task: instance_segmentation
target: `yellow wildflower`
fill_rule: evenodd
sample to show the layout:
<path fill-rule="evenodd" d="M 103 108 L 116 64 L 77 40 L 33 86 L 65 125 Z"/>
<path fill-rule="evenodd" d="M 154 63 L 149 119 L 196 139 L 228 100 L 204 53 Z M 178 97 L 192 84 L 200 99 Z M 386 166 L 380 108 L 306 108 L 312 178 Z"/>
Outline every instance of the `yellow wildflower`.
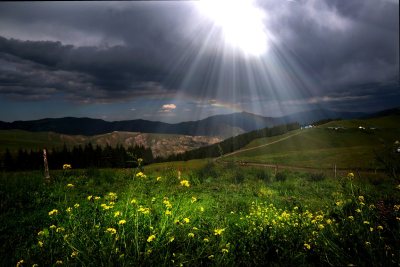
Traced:
<path fill-rule="evenodd" d="M 370 242 L 366 241 L 365 244 L 366 246 L 370 246 L 372 244 Z"/>
<path fill-rule="evenodd" d="M 354 220 L 354 217 L 352 216 L 348 216 L 349 221 L 350 220 Z"/>
<path fill-rule="evenodd" d="M 147 176 L 142 172 L 138 172 L 136 175 L 137 178 L 146 178 Z"/>
<path fill-rule="evenodd" d="M 311 248 L 311 245 L 307 243 L 304 243 L 304 248 L 308 250 L 312 249 Z"/>
<path fill-rule="evenodd" d="M 140 206 L 138 210 L 140 212 L 143 214 L 149 214 L 150 213 L 150 209 L 149 208 L 145 208 L 141 206 Z"/>
<path fill-rule="evenodd" d="M 89 195 L 87 198 L 88 202 L 89 201 L 94 197 L 91 195 Z"/>
<path fill-rule="evenodd" d="M 191 203 L 193 203 L 197 201 L 197 198 L 194 196 L 192 196 L 191 201 Z"/>
<path fill-rule="evenodd" d="M 126 223 L 126 220 L 121 220 L 117 223 L 120 225 L 122 225 Z"/>
<path fill-rule="evenodd" d="M 364 197 L 365 196 L 359 196 L 358 199 L 360 202 L 365 202 Z"/>
<path fill-rule="evenodd" d="M 370 232 L 373 232 L 374 230 L 374 228 L 372 227 L 370 227 Z"/>
<path fill-rule="evenodd" d="M 152 242 L 156 237 L 154 234 L 152 235 L 150 235 L 147 240 L 147 242 Z"/>
<path fill-rule="evenodd" d="M 130 203 L 132 204 L 136 204 L 137 202 L 138 201 L 134 198 L 133 198 Z"/>
<path fill-rule="evenodd" d="M 38 236 L 42 236 L 46 234 L 45 233 L 44 231 L 39 231 L 38 234 Z"/>
<path fill-rule="evenodd" d="M 159 176 L 156 178 L 156 181 L 161 181 L 162 178 Z"/>
<path fill-rule="evenodd" d="M 369 221 L 365 221 L 362 223 L 366 224 L 370 224 L 370 222 Z"/>
<path fill-rule="evenodd" d="M 68 186 L 66 187 L 73 188 L 74 186 L 74 185 L 70 183 L 66 185 Z"/>
<path fill-rule="evenodd" d="M 167 209 L 165 212 L 166 217 L 167 216 L 169 216 L 173 213 L 171 211 Z"/>
<path fill-rule="evenodd" d="M 327 219 L 326 222 L 328 225 L 332 224 L 332 220 L 331 219 Z"/>
<path fill-rule="evenodd" d="M 203 212 L 204 212 L 204 207 L 200 207 L 200 211 Z"/>
<path fill-rule="evenodd" d="M 213 259 L 214 257 L 214 255 L 210 255 L 209 254 L 208 259 Z"/>
<path fill-rule="evenodd" d="M 394 211 L 399 211 L 400 209 L 400 204 L 396 205 L 394 205 Z"/>
<path fill-rule="evenodd" d="M 107 228 L 106 232 L 112 234 L 116 234 L 116 232 L 117 232 L 115 228 Z"/>
<path fill-rule="evenodd" d="M 63 164 L 63 170 L 71 169 L 72 168 L 71 164 Z"/>
<path fill-rule="evenodd" d="M 79 208 L 80 206 L 77 202 L 75 205 L 74 203 L 74 208 Z"/>
<path fill-rule="evenodd" d="M 65 231 L 66 230 L 62 227 L 58 227 L 57 229 L 56 227 L 56 231 L 57 233 Z"/>
<path fill-rule="evenodd" d="M 56 225 L 52 225 L 48 228 L 52 229 L 56 229 L 57 228 Z"/>
<path fill-rule="evenodd" d="M 224 248 L 220 251 L 223 253 L 228 253 L 230 251 L 228 249 Z"/>
<path fill-rule="evenodd" d="M 189 223 L 190 221 L 190 219 L 188 218 L 184 218 L 183 221 L 185 223 Z"/>
<path fill-rule="evenodd" d="M 56 209 L 54 209 L 48 213 L 50 215 L 48 216 L 57 215 L 58 214 L 58 210 Z"/>
<path fill-rule="evenodd" d="M 350 172 L 351 173 L 348 173 L 347 177 L 350 181 L 351 180 L 354 178 L 354 173 Z"/>
<path fill-rule="evenodd" d="M 24 260 L 21 260 L 17 262 L 16 266 L 18 267 L 22 266 L 22 265 L 24 262 Z"/>
<path fill-rule="evenodd" d="M 44 243 L 42 241 L 38 241 L 38 245 L 39 247 L 43 247 Z"/>
<path fill-rule="evenodd" d="M 120 211 L 116 211 L 115 213 L 114 211 L 114 217 L 117 217 L 121 215 L 121 212 Z"/>
<path fill-rule="evenodd" d="M 194 238 L 195 234 L 194 236 L 194 233 L 190 233 L 192 232 L 188 233 L 188 237 L 193 238 Z"/>
<path fill-rule="evenodd" d="M 358 213 L 361 213 L 361 210 L 359 209 L 354 210 Z"/>
<path fill-rule="evenodd" d="M 98 200 L 102 197 L 97 196 L 94 197 L 95 200 Z"/>
<path fill-rule="evenodd" d="M 72 208 L 70 207 L 69 206 L 66 210 L 67 213 L 71 213 L 72 212 Z"/>
<path fill-rule="evenodd" d="M 322 230 L 324 229 L 324 225 L 323 224 L 319 224 L 318 227 L 321 231 Z"/>
<path fill-rule="evenodd" d="M 57 260 L 55 264 L 58 265 L 62 265 L 63 263 L 63 261 L 61 260 Z"/>
<path fill-rule="evenodd" d="M 214 235 L 218 236 L 222 234 L 225 230 L 225 228 L 221 229 L 217 228 L 219 229 L 215 229 L 214 231 Z"/>
<path fill-rule="evenodd" d="M 174 238 L 173 236 L 169 238 L 169 241 L 170 243 L 174 241 L 175 240 L 175 236 Z"/>
<path fill-rule="evenodd" d="M 76 258 L 78 255 L 78 251 L 73 251 L 71 254 L 71 258 Z"/>
<path fill-rule="evenodd" d="M 208 238 L 204 238 L 203 240 L 206 244 L 207 242 L 208 244 L 209 240 Z"/>
<path fill-rule="evenodd" d="M 198 230 L 200 230 L 196 227 L 191 228 L 196 231 Z"/>
<path fill-rule="evenodd" d="M 383 226 L 379 225 L 378 227 L 377 225 L 377 230 L 383 230 Z"/>
<path fill-rule="evenodd" d="M 188 180 L 181 180 L 180 183 L 180 185 L 186 187 L 190 187 L 190 184 Z"/>

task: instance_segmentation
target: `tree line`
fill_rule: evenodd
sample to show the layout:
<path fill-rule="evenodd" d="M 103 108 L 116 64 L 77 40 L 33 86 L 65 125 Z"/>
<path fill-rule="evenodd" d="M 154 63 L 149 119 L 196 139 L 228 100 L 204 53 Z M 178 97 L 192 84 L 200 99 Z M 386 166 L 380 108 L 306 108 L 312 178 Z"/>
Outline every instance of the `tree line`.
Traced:
<path fill-rule="evenodd" d="M 252 141 L 259 138 L 270 137 L 280 135 L 285 133 L 289 131 L 295 130 L 300 128 L 300 124 L 296 122 L 295 123 L 291 123 L 277 126 L 269 128 L 265 128 L 249 132 L 236 136 L 226 139 L 219 143 L 203 147 L 193 150 L 188 151 L 184 153 L 173 155 L 167 158 L 166 161 L 175 161 L 197 159 L 214 157 L 218 157 L 228 153 L 230 153 L 244 147 Z"/>
<path fill-rule="evenodd" d="M 145 164 L 152 163 L 154 159 L 151 149 L 140 146 L 132 146 L 125 149 L 121 144 L 114 147 L 108 145 L 104 147 L 97 145 L 94 147 L 90 142 L 84 146 L 74 146 L 71 150 L 64 144 L 63 149 L 52 149 L 47 151 L 48 162 L 50 169 L 62 169 L 63 164 L 71 164 L 73 168 L 88 168 L 92 167 L 101 168 L 114 168 L 137 167 L 137 158 L 142 158 Z M 0 169 L 7 171 L 30 170 L 36 170 L 43 169 L 43 150 L 32 150 L 28 151 L 20 148 L 17 153 L 12 153 L 7 148 L 1 159 L 0 165 Z"/>

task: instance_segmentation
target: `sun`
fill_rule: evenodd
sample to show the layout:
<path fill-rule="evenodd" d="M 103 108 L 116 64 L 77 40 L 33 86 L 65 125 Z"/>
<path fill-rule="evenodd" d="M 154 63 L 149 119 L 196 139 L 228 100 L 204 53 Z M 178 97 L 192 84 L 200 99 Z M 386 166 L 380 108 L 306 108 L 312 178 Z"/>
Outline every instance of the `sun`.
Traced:
<path fill-rule="evenodd" d="M 255 2 L 251 0 L 201 0 L 198 4 L 200 11 L 213 20 L 216 25 L 221 28 L 223 33 L 225 42 L 233 47 L 238 48 L 248 55 L 260 56 L 268 51 L 268 36 L 264 21 L 266 17 L 265 11 L 256 6 Z"/>

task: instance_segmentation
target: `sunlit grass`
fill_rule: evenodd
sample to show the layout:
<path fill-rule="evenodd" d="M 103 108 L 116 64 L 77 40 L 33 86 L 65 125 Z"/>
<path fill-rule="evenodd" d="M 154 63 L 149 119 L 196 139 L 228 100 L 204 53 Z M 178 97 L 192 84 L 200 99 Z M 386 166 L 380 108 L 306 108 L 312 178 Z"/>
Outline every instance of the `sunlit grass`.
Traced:
<path fill-rule="evenodd" d="M 242 169 L 233 165 L 219 166 L 211 162 L 202 162 L 206 165 L 198 169 L 183 171 L 161 165 L 140 170 L 107 170 L 89 173 L 75 170 L 69 170 L 59 174 L 53 185 L 43 185 L 37 180 L 32 184 L 38 184 L 31 191 L 25 188 L 27 196 L 40 204 L 30 204 L 35 210 L 26 210 L 25 216 L 40 214 L 40 221 L 25 223 L 27 242 L 19 243 L 13 256 L 14 264 L 23 259 L 23 264 L 45 266 L 60 264 L 104 266 L 115 265 L 127 266 L 140 265 L 257 265 L 268 263 L 272 265 L 313 265 L 330 264 L 334 265 L 399 264 L 399 190 L 389 181 L 383 181 L 385 186 L 358 182 L 352 174 L 337 180 L 287 172 L 277 176 L 263 169 Z M 4 209 L 4 214 L 12 215 L 12 203 L 8 203 L 9 209 Z M 8 228 L 12 220 L 4 220 Z"/>

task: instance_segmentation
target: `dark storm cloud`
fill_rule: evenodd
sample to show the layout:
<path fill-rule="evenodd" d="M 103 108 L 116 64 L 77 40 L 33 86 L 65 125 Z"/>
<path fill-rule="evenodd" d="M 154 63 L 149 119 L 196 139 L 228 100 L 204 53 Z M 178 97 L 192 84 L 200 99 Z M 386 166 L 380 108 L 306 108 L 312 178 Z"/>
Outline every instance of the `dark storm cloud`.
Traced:
<path fill-rule="evenodd" d="M 274 90 L 279 92 L 281 99 L 290 100 L 301 98 L 304 103 L 308 101 L 333 102 L 341 97 L 347 97 L 348 102 L 352 99 L 372 99 L 389 95 L 398 99 L 398 4 L 389 1 L 363 0 L 346 1 L 334 0 L 274 1 L 259 1 L 266 11 L 268 31 L 277 39 L 270 51 L 281 61 L 282 81 L 292 80 L 290 84 L 268 83 L 268 79 L 275 81 L 277 77 L 254 65 L 254 61 L 239 57 L 225 57 L 215 42 L 220 37 L 218 32 L 210 34 L 211 23 L 201 20 L 192 2 L 147 2 L 77 3 L 2 3 L 0 13 L 0 47 L 1 72 L 0 77 L 0 95 L 23 99 L 41 99 L 58 95 L 74 101 L 87 102 L 106 102 L 121 101 L 137 97 L 170 95 L 181 91 L 189 95 L 211 99 L 222 98 L 228 101 L 252 101 L 255 94 L 260 99 L 270 99 L 274 97 Z M 292 60 L 296 65 L 287 64 L 286 59 Z M 249 88 L 253 88 L 255 92 L 249 94 Z M 208 38 L 214 41 L 206 45 Z"/>

